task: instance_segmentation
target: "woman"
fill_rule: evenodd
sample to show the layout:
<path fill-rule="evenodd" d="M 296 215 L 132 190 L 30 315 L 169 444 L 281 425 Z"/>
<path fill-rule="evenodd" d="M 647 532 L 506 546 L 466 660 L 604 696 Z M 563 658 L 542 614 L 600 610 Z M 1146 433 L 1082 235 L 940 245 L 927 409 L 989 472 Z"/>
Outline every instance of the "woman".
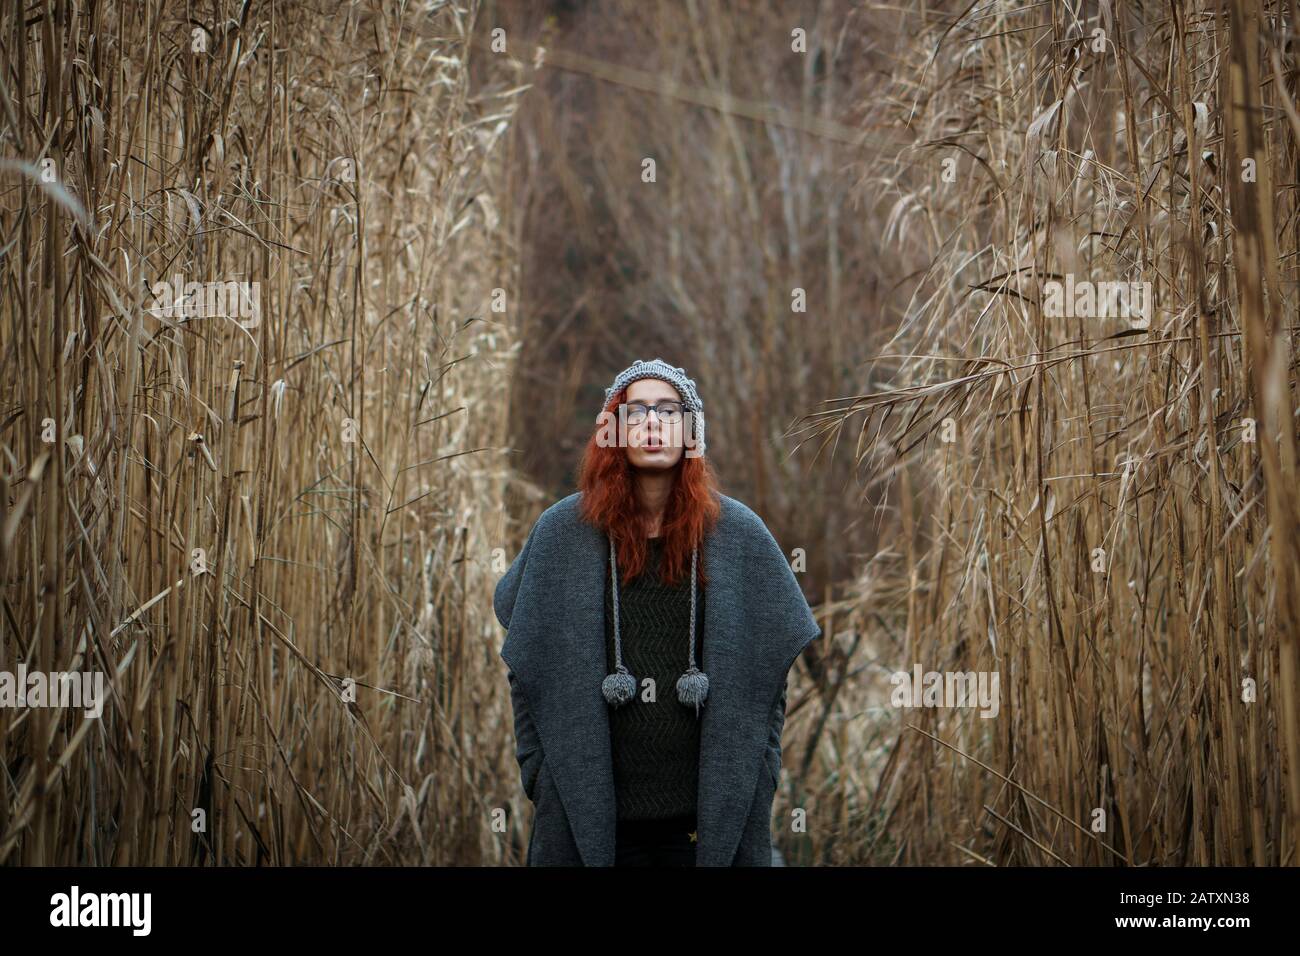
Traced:
<path fill-rule="evenodd" d="M 796 656 L 821 632 L 783 553 L 759 516 L 741 502 L 720 493 L 705 455 L 703 403 L 685 371 L 657 359 L 636 362 L 614 379 L 580 466 L 579 491 L 550 506 L 540 517 L 494 593 L 494 610 L 508 633 L 500 654 L 508 668 L 522 786 L 535 807 L 528 865 L 624 865 L 771 866 L 771 808 L 779 776 L 787 674 Z"/>

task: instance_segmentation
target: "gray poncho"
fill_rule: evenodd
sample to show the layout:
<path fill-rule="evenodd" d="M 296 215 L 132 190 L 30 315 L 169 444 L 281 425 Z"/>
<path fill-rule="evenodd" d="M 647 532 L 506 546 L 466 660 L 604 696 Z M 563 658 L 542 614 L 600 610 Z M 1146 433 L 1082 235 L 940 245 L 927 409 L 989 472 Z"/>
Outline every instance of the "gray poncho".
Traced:
<path fill-rule="evenodd" d="M 614 864 L 616 809 L 611 757 L 608 707 L 600 689 L 607 672 L 603 614 L 608 537 L 581 519 L 577 492 L 552 505 L 538 518 L 522 549 L 495 589 L 494 611 L 508 633 L 500 654 L 509 668 L 519 765 L 525 791 L 535 806 L 529 865 L 610 865 Z M 702 710 L 696 858 L 698 866 L 771 865 L 771 806 L 779 777 L 786 678 L 794 659 L 821 631 L 785 556 L 761 519 L 744 504 L 723 494 L 721 517 L 701 549 L 707 582 L 701 667 L 708 675 L 710 691 Z"/>

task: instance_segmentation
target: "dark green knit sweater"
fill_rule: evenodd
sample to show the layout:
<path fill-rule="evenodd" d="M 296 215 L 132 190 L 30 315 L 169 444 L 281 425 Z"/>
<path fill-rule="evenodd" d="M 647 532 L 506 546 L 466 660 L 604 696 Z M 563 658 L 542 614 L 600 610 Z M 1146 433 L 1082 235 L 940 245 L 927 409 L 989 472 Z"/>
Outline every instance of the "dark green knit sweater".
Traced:
<path fill-rule="evenodd" d="M 658 579 L 663 537 L 649 539 L 648 568 L 631 583 L 619 582 L 620 628 L 623 662 L 638 684 L 636 696 L 620 707 L 610 708 L 611 754 L 619 821 L 660 819 L 696 813 L 701 712 L 682 704 L 676 697 L 676 680 L 688 667 L 687 643 L 690 632 L 690 571 L 676 587 L 667 587 Z M 610 562 L 606 560 L 605 593 L 605 633 L 608 671 L 612 672 L 615 664 Z M 697 590 L 695 661 L 706 672 L 701 652 L 703 642 L 704 588 Z M 644 700 L 646 677 L 655 680 L 655 702 Z"/>

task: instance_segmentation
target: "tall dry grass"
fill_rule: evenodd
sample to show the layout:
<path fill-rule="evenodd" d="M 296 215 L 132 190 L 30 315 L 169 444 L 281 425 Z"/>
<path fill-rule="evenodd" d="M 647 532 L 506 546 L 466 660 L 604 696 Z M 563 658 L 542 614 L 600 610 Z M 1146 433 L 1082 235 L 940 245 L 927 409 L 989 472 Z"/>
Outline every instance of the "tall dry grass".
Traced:
<path fill-rule="evenodd" d="M 857 519 L 859 494 L 849 461 L 795 456 L 787 428 L 825 396 L 865 388 L 882 296 L 880 228 L 854 199 L 855 163 L 889 131 L 860 129 L 885 59 L 870 17 L 848 0 L 669 0 L 586 3 L 491 0 L 481 23 L 501 24 L 531 83 L 515 125 L 517 197 L 521 226 L 521 292 L 529 306 L 521 318 L 520 376 L 529 397 L 514 404 L 521 468 L 557 497 L 575 487 L 574 469 L 610 380 L 635 359 L 661 356 L 696 379 L 707 410 L 710 454 L 726 491 L 756 508 L 790 551 L 802 547 L 808 565 L 801 578 L 811 599 L 819 600 L 853 571 L 873 546 L 871 522 Z M 645 160 L 654 161 L 654 182 L 644 180 Z M 796 28 L 803 31 L 804 48 L 794 51 Z"/>
<path fill-rule="evenodd" d="M 862 570 L 859 602 L 842 608 L 839 650 L 858 679 L 844 688 L 826 732 L 801 731 L 824 774 L 808 783 L 817 818 L 836 822 L 808 847 L 812 859 L 962 864 L 1295 865 L 1300 834 L 1300 687 L 1300 487 L 1296 473 L 1296 289 L 1300 236 L 1295 181 L 1300 162 L 1294 3 L 1062 3 L 936 3 L 910 12 L 882 4 L 898 46 L 894 80 L 880 98 L 878 116 L 910 137 L 905 148 L 865 165 L 863 186 L 874 198 L 901 277 L 897 331 L 874 365 L 874 385 L 806 418 L 809 439 L 846 441 L 874 482 L 897 543 Z M 1002 713 L 988 721 L 967 710 L 892 710 L 885 675 L 917 664 L 930 671 L 999 671 Z M 1047 281 L 1071 273 L 1079 279 L 1152 282 L 1157 307 L 1148 330 L 1114 317 L 1055 317 L 1043 306 Z"/>
<path fill-rule="evenodd" d="M 112 693 L 100 720 L 64 710 L 0 708 L 0 862 L 15 864 L 179 864 L 476 862 L 518 855 L 519 824 L 494 833 L 492 812 L 509 795 L 508 702 L 496 679 L 492 549 L 504 547 L 506 391 L 516 352 L 504 315 L 489 308 L 493 288 L 514 296 L 516 241 L 502 188 L 500 144 L 515 98 L 469 86 L 477 3 L 214 3 L 192 11 L 160 0 L 106 4 L 61 0 L 0 10 L 0 152 L 5 156 L 0 204 L 0 598 L 0 670 L 104 671 Z M 151 284 L 175 275 L 187 281 L 260 282 L 260 321 L 249 329 L 224 318 L 150 316 Z"/>
<path fill-rule="evenodd" d="M 777 838 L 790 863 L 1293 864 L 1300 835 L 1300 487 L 1296 483 L 1294 301 L 1300 260 L 1294 3 L 734 3 L 219 3 L 194 21 L 159 0 L 102 5 L 62 0 L 0 13 L 0 670 L 99 670 L 112 676 L 105 714 L 0 707 L 0 863 L 492 863 L 521 857 L 521 804 L 491 590 L 534 513 L 562 491 L 605 384 L 628 360 L 660 353 L 700 378 L 726 489 L 758 508 L 787 547 L 804 547 L 829 639 L 794 670 Z M 992 721 L 962 710 L 893 710 L 889 674 L 924 669 L 999 672 L 1002 712 Z M 1157 305 L 1151 326 L 1044 312 L 1045 282 L 1069 273 L 1096 281 L 1150 281 Z M 260 283 L 260 322 L 150 316 L 151 284 L 172 278 Z M 828 395 L 843 395 L 807 418 L 805 458 L 782 426 Z M 781 825 L 794 806 L 810 812 L 807 835 Z M 491 53 L 485 34 L 504 26 L 510 49 Z M 809 54 L 791 53 L 792 27 L 808 29 Z M 644 157 L 657 159 L 658 183 L 639 180 Z M 793 288 L 807 291 L 808 312 L 790 311 Z"/>

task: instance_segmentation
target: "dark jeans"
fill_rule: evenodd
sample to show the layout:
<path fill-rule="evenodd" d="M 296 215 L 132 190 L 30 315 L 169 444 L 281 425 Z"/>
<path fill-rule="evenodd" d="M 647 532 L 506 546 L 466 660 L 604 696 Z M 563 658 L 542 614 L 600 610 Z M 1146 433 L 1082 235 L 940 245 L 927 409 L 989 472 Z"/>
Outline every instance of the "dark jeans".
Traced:
<path fill-rule="evenodd" d="M 694 866 L 696 843 L 691 837 L 696 830 L 696 820 L 694 816 L 660 820 L 619 822 L 616 831 L 616 853 L 615 866 Z"/>

